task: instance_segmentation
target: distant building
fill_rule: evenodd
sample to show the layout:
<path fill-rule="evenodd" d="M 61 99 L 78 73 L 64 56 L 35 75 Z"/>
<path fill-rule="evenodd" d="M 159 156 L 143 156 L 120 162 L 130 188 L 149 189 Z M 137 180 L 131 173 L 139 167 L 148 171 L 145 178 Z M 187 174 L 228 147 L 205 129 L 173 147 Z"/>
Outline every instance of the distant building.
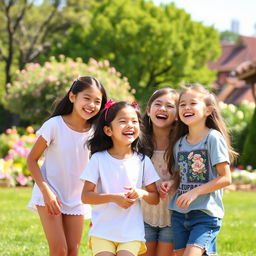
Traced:
<path fill-rule="evenodd" d="M 241 101 L 246 100 L 250 102 L 254 102 L 254 99 L 251 88 L 251 85 L 245 82 L 238 79 L 235 72 L 236 68 L 241 64 L 245 62 L 251 62 L 256 60 L 256 37 L 239 36 L 238 40 L 234 43 L 222 43 L 222 52 L 220 58 L 215 62 L 209 62 L 208 66 L 210 69 L 217 70 L 217 79 L 214 84 L 215 90 L 216 88 L 218 98 L 223 101 L 227 103 L 239 104 Z"/>
<path fill-rule="evenodd" d="M 239 21 L 235 19 L 234 18 L 231 22 L 231 31 L 234 33 L 239 34 Z"/>
<path fill-rule="evenodd" d="M 246 84 L 249 84 L 251 88 L 252 94 L 254 98 L 255 104 L 256 102 L 256 60 L 252 61 L 248 61 L 244 62 L 237 67 L 235 71 L 235 73 L 236 77 L 246 82 Z"/>

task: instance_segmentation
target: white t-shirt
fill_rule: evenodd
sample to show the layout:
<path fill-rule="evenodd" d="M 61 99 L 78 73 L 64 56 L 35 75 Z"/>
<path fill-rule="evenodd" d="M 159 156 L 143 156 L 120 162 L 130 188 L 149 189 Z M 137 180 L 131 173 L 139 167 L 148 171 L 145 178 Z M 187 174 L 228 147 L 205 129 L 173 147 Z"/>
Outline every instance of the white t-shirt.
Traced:
<path fill-rule="evenodd" d="M 135 188 L 141 188 L 153 183 L 159 179 L 159 177 L 151 161 L 146 155 L 143 161 L 141 156 L 136 153 L 135 152 L 131 158 L 122 160 L 114 158 L 106 151 L 94 153 L 81 176 L 81 180 L 87 180 L 97 185 L 97 193 L 126 193 L 125 186 L 131 186 Z M 140 241 L 145 241 L 144 236 L 144 226 L 142 213 L 139 199 L 132 206 L 127 209 L 124 209 L 114 203 L 107 203 L 94 205 L 92 209 L 92 227 L 89 233 L 89 236 L 93 236 L 117 242 Z"/>
<path fill-rule="evenodd" d="M 85 215 L 86 219 L 90 217 L 91 207 L 88 205 L 84 205 L 81 201 L 81 195 L 83 187 L 83 183 L 80 179 L 80 175 L 86 166 L 89 160 L 89 151 L 86 145 L 88 138 L 92 133 L 92 128 L 87 132 L 80 133 L 73 130 L 68 127 L 61 116 L 56 116 L 46 121 L 36 133 L 38 137 L 41 136 L 47 141 L 47 147 L 44 153 L 45 159 L 42 167 L 41 168 L 41 172 L 45 180 L 54 193 L 57 195 L 61 202 L 61 211 L 63 214 L 80 215 Z M 36 210 L 36 205 L 43 206 L 45 205 L 43 197 L 39 187 L 35 184 L 32 194 L 32 198 L 28 205 L 32 210 Z"/>

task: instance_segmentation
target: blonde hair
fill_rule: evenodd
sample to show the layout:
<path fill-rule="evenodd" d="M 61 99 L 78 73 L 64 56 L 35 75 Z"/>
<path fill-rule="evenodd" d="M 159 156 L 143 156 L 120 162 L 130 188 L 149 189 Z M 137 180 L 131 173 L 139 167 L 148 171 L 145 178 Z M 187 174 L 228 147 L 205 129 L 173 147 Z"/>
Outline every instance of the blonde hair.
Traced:
<path fill-rule="evenodd" d="M 186 87 L 182 87 L 179 98 L 178 103 L 179 103 L 182 95 L 188 92 L 192 91 L 197 93 L 201 95 L 206 105 L 212 108 L 211 113 L 206 119 L 205 125 L 209 128 L 215 129 L 221 133 L 225 140 L 227 144 L 229 156 L 232 163 L 238 157 L 238 153 L 234 151 L 233 147 L 231 145 L 229 133 L 221 115 L 216 96 L 201 84 L 193 84 Z M 167 157 L 169 169 L 171 174 L 173 174 L 174 162 L 173 154 L 173 150 L 174 146 L 178 139 L 188 133 L 188 126 L 183 123 L 178 116 L 178 120 L 177 125 L 174 130 L 171 137 L 169 139 L 169 148 L 167 152 Z"/>

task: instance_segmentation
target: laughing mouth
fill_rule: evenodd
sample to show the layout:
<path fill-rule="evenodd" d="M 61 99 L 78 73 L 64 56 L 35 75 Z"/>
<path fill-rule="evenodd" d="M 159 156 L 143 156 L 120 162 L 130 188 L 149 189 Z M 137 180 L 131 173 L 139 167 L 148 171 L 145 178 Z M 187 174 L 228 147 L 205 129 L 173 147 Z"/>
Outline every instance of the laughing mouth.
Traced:
<path fill-rule="evenodd" d="M 92 114 L 93 112 L 93 110 L 84 109 L 82 110 L 88 114 Z"/>
<path fill-rule="evenodd" d="M 186 113 L 182 115 L 185 117 L 191 117 L 195 115 L 192 113 Z"/>
<path fill-rule="evenodd" d="M 131 136 L 134 135 L 134 132 L 124 132 L 123 135 L 127 136 Z"/>
<path fill-rule="evenodd" d="M 158 119 L 165 120 L 169 117 L 168 116 L 163 114 L 158 114 L 160 115 L 156 115 L 157 120 Z"/>

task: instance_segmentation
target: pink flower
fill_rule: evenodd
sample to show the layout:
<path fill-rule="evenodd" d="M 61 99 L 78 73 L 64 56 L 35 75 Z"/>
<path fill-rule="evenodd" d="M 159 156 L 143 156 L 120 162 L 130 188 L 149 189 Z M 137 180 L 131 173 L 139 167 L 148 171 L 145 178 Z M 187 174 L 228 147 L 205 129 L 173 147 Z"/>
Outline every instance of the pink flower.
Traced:
<path fill-rule="evenodd" d="M 205 168 L 205 164 L 200 161 L 194 161 L 192 165 L 191 166 L 194 172 L 200 173 L 199 172 L 199 171 Z"/>
<path fill-rule="evenodd" d="M 243 165 L 239 165 L 236 167 L 240 170 L 241 170 L 245 169 Z"/>
<path fill-rule="evenodd" d="M 191 160 L 193 156 L 193 152 L 192 152 L 188 155 L 188 159 Z"/>
<path fill-rule="evenodd" d="M 203 162 L 203 159 L 200 154 L 194 154 L 193 159 L 193 161 L 199 161 Z"/>
<path fill-rule="evenodd" d="M 22 186 L 26 185 L 27 179 L 23 174 L 19 174 L 16 179 L 17 182 Z"/>

